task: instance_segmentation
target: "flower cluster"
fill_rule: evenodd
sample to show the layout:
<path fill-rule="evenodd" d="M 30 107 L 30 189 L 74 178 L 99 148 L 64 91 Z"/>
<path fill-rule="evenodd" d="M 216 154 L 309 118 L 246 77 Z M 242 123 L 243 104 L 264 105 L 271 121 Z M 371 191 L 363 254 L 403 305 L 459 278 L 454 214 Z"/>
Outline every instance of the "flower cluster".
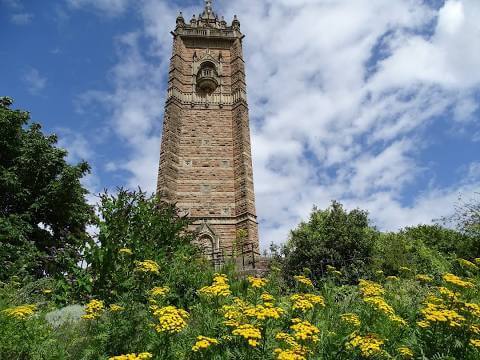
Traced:
<path fill-rule="evenodd" d="M 147 352 L 143 352 L 138 354 L 133 353 L 124 355 L 114 356 L 109 358 L 109 360 L 145 360 L 150 359 L 154 356 L 151 353 Z"/>
<path fill-rule="evenodd" d="M 370 334 L 363 336 L 353 333 L 350 340 L 346 344 L 346 348 L 350 350 L 352 349 L 356 349 L 360 350 L 362 356 L 367 358 L 370 357 L 375 356 L 382 352 L 382 348 L 381 348 L 384 343 L 384 341 L 375 334 Z"/>
<path fill-rule="evenodd" d="M 290 326 L 290 328 L 293 332 L 293 336 L 296 340 L 300 340 L 309 342 L 313 342 L 315 343 L 319 341 L 317 334 L 319 333 L 319 329 L 306 320 L 302 320 L 298 318 L 294 318 L 292 321 L 293 325 Z"/>
<path fill-rule="evenodd" d="M 32 304 L 33 305 L 24 305 L 11 308 L 8 308 L 2 311 L 4 313 L 8 316 L 13 318 L 22 320 L 34 314 L 37 309 L 37 306 Z"/>
<path fill-rule="evenodd" d="M 448 273 L 443 275 L 443 279 L 448 283 L 464 288 L 470 288 L 474 287 L 474 284 L 472 282 L 466 281 L 455 275 L 450 273 Z"/>
<path fill-rule="evenodd" d="M 274 319 L 278 319 L 286 312 L 282 308 L 278 307 L 259 305 L 249 307 L 245 309 L 244 313 L 246 316 L 255 318 L 258 320 Z"/>
<path fill-rule="evenodd" d="M 421 282 L 428 283 L 432 282 L 434 278 L 428 275 L 423 274 L 419 274 L 415 276 L 415 279 Z"/>
<path fill-rule="evenodd" d="M 160 307 L 153 305 L 149 307 L 153 311 L 153 316 L 158 320 L 158 324 L 154 325 L 154 329 L 159 333 L 168 333 L 172 334 L 181 332 L 187 325 L 187 321 L 189 317 L 189 315 L 185 310 L 177 308 L 173 306 Z"/>
<path fill-rule="evenodd" d="M 400 346 L 397 350 L 401 356 L 405 359 L 409 359 L 413 358 L 414 354 L 412 350 L 410 348 L 403 346 L 401 348 Z"/>
<path fill-rule="evenodd" d="M 217 297 L 225 297 L 231 294 L 230 288 L 228 282 L 228 277 L 223 274 L 215 274 L 212 285 L 203 287 L 198 291 L 201 295 Z"/>
<path fill-rule="evenodd" d="M 256 347 L 261 339 L 261 330 L 250 324 L 243 324 L 235 328 L 232 332 L 233 335 L 240 336 L 247 340 L 248 344 L 253 347 Z"/>
<path fill-rule="evenodd" d="M 302 275 L 301 275 L 294 276 L 294 278 L 298 283 L 308 286 L 306 287 L 311 287 L 313 288 L 314 286 L 311 280 L 306 277 Z"/>
<path fill-rule="evenodd" d="M 89 302 L 89 303 L 85 305 L 85 316 L 84 314 L 81 319 L 92 320 L 99 318 L 102 314 L 104 310 L 104 302 L 100 300 L 96 300 L 94 299 Z"/>
<path fill-rule="evenodd" d="M 359 281 L 359 287 L 360 291 L 364 297 L 367 297 L 382 296 L 385 292 L 384 288 L 379 284 L 372 281 L 362 279 L 360 280 Z"/>
<path fill-rule="evenodd" d="M 477 270 L 479 269 L 477 265 L 476 266 L 473 262 L 460 258 L 462 259 L 458 259 L 458 263 L 464 268 L 467 268 L 471 270 Z"/>
<path fill-rule="evenodd" d="M 352 325 L 356 327 L 358 327 L 362 324 L 358 315 L 353 313 L 345 313 L 340 316 L 341 320 L 346 323 Z"/>
<path fill-rule="evenodd" d="M 151 260 L 145 260 L 143 261 L 137 261 L 135 262 L 136 266 L 135 271 L 146 273 L 151 273 L 158 274 L 159 272 L 160 267 L 159 266 L 155 261 Z"/>
<path fill-rule="evenodd" d="M 262 301 L 267 304 L 273 304 L 273 303 L 275 299 L 271 294 L 268 293 L 264 293 L 260 295 Z"/>
<path fill-rule="evenodd" d="M 433 323 L 445 323 L 452 327 L 460 327 L 465 320 L 465 318 L 456 311 L 452 309 L 448 308 L 448 306 L 441 302 L 435 301 L 436 302 L 427 301 L 424 308 L 420 310 L 420 312 L 424 318 L 416 324 L 420 327 L 425 328 L 429 327 Z M 432 298 L 429 300 L 433 300 Z"/>
<path fill-rule="evenodd" d="M 471 345 L 475 347 L 480 349 L 480 339 L 471 339 L 470 342 Z"/>
<path fill-rule="evenodd" d="M 312 309 L 317 305 L 324 307 L 325 305 L 324 299 L 321 295 L 310 294 L 294 294 L 289 297 L 292 303 L 292 309 L 297 310 L 301 310 L 299 311 L 305 312 Z"/>
<path fill-rule="evenodd" d="M 219 344 L 219 341 L 213 338 L 211 338 L 203 336 L 198 336 L 195 345 L 192 347 L 192 351 L 197 352 L 203 349 L 206 349 L 213 345 L 215 345 Z"/>
<path fill-rule="evenodd" d="M 396 314 L 392 306 L 390 306 L 382 296 L 385 292 L 384 288 L 379 284 L 371 281 L 365 280 L 360 280 L 359 285 L 360 292 L 362 293 L 364 302 L 372 306 L 372 307 L 386 315 L 388 319 L 402 326 L 406 325 L 406 321 Z"/>
<path fill-rule="evenodd" d="M 155 297 L 164 296 L 171 290 L 167 287 L 153 287 L 149 292 L 150 296 Z"/>
<path fill-rule="evenodd" d="M 267 283 L 267 281 L 266 279 L 250 276 L 248 276 L 247 280 L 253 288 L 260 288 L 264 287 Z"/>

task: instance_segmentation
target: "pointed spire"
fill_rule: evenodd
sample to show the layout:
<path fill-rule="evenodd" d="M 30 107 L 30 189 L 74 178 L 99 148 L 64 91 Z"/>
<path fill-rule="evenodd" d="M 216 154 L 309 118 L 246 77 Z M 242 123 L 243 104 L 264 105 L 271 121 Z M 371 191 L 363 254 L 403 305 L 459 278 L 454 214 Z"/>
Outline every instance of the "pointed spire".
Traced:
<path fill-rule="evenodd" d="M 206 14 L 210 14 L 213 13 L 212 2 L 212 0 L 205 0 L 205 12 Z"/>

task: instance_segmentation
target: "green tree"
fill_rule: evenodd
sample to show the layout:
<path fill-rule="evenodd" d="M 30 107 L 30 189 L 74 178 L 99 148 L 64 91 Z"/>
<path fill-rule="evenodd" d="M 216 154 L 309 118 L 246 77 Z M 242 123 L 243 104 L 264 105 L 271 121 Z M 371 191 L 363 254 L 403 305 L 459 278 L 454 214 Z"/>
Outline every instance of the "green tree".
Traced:
<path fill-rule="evenodd" d="M 313 209 L 308 222 L 301 222 L 297 228 L 291 231 L 290 237 L 282 251 L 284 256 L 284 266 L 287 274 L 291 275 L 302 272 L 304 268 L 310 269 L 314 278 L 319 278 L 326 272 L 326 265 L 334 266 L 351 279 L 355 278 L 361 275 L 371 261 L 371 256 L 374 243 L 379 234 L 375 229 L 369 226 L 368 212 L 357 209 L 346 211 L 340 203 L 334 201 L 326 210 Z"/>
<path fill-rule="evenodd" d="M 65 150 L 57 147 L 57 137 L 53 135 L 44 135 L 39 124 L 30 122 L 29 112 L 9 109 L 13 102 L 10 98 L 4 97 L 0 99 L 0 263 L 2 267 L 0 279 L 6 279 L 13 275 L 40 277 L 63 273 L 76 264 L 80 256 L 78 249 L 85 242 L 87 235 L 85 229 L 91 218 L 91 209 L 84 198 L 88 191 L 79 182 L 89 171 L 89 166 L 85 161 L 73 166 L 67 163 Z"/>

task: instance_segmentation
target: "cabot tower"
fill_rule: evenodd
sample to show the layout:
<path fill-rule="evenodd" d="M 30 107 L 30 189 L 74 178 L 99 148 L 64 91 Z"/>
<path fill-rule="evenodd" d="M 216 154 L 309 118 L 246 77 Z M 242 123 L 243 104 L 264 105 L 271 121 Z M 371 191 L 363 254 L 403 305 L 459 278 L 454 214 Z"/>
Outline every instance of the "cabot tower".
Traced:
<path fill-rule="evenodd" d="M 202 13 L 187 23 L 180 12 L 176 20 L 176 27 L 173 33 L 173 51 L 170 63 L 167 96 L 163 128 L 157 191 L 162 199 L 174 203 L 194 220 L 194 225 L 200 234 L 199 241 L 209 254 L 238 246 L 237 230 L 244 229 L 242 242 L 258 250 L 258 232 L 253 184 L 248 107 L 246 93 L 245 67 L 242 50 L 243 35 L 240 30 L 240 23 L 236 16 L 230 26 L 212 10 L 212 0 L 205 0 L 205 7 Z"/>

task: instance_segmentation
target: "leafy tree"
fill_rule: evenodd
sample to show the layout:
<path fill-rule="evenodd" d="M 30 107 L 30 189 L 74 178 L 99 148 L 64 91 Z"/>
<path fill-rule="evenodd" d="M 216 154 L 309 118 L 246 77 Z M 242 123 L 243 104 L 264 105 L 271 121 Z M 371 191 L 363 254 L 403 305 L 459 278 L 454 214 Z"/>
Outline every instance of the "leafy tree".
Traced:
<path fill-rule="evenodd" d="M 313 209 L 308 222 L 301 222 L 297 228 L 292 231 L 289 239 L 283 249 L 285 271 L 291 275 L 301 272 L 305 268 L 310 269 L 314 278 L 319 278 L 325 273 L 327 265 L 334 266 L 341 271 L 351 279 L 356 278 L 365 269 L 365 265 L 371 262 L 370 258 L 375 240 L 379 234 L 375 229 L 369 226 L 368 212 L 357 209 L 347 212 L 340 203 L 334 201 L 326 210 Z"/>
<path fill-rule="evenodd" d="M 185 217 L 179 216 L 177 208 L 171 204 L 160 202 L 156 196 L 149 196 L 143 191 L 129 191 L 121 188 L 113 195 L 106 193 L 102 194 L 97 209 L 99 216 L 97 225 L 98 233 L 90 242 L 84 252 L 87 265 L 86 271 L 92 277 L 92 294 L 107 300 L 115 300 L 127 293 L 141 298 L 149 287 L 153 286 L 158 276 L 150 278 L 146 276 L 140 287 L 134 270 L 136 261 L 153 260 L 160 265 L 161 285 L 168 284 L 188 298 L 194 295 L 194 289 L 199 286 L 198 280 L 204 278 L 198 275 L 199 270 L 208 273 L 209 265 L 198 253 L 198 249 L 191 244 L 195 234 L 188 231 L 189 220 Z"/>
<path fill-rule="evenodd" d="M 2 267 L 0 274 L 0 280 L 8 278 L 13 275 L 30 275 L 38 278 L 47 275 L 60 274 L 76 264 L 79 257 L 78 248 L 85 240 L 87 236 L 85 229 L 91 217 L 91 209 L 84 198 L 87 192 L 80 183 L 81 178 L 89 172 L 89 166 L 85 161 L 72 166 L 66 162 L 67 151 L 57 147 L 57 136 L 43 134 L 40 124 L 31 123 L 29 113 L 23 111 L 9 109 L 13 102 L 10 98 L 4 97 L 0 99 L 0 263 Z"/>

